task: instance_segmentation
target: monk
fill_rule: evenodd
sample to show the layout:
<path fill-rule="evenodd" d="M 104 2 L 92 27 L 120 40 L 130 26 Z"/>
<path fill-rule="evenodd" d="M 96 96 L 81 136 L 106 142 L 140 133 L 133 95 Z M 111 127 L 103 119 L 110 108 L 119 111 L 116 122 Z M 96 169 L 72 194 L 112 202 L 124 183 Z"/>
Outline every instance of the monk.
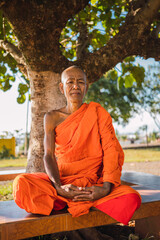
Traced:
<path fill-rule="evenodd" d="M 54 210 L 61 210 L 67 206 L 70 213 L 75 217 L 88 213 L 91 207 L 95 207 L 104 212 L 123 224 L 128 224 L 135 210 L 139 208 L 141 203 L 141 197 L 135 190 L 128 186 L 122 185 L 120 180 L 123 162 L 124 162 L 124 153 L 116 137 L 110 114 L 98 103 L 92 102 L 88 104 L 82 102 L 88 88 L 85 74 L 78 66 L 72 66 L 63 71 L 61 76 L 60 91 L 65 95 L 67 102 L 66 107 L 46 113 L 44 120 L 44 130 L 45 134 L 44 141 L 44 164 L 46 173 L 33 173 L 20 175 L 14 180 L 13 189 L 14 199 L 18 206 L 24 209 L 28 212 L 39 214 L 49 215 Z"/>

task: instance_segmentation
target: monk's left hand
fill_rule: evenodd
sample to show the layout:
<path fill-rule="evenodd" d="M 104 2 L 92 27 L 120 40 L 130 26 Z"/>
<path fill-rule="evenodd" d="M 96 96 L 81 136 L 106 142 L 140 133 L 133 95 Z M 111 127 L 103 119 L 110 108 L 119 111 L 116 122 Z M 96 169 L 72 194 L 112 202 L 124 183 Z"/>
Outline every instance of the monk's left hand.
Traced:
<path fill-rule="evenodd" d="M 78 195 L 73 198 L 73 201 L 93 201 L 97 200 L 106 196 L 110 193 L 111 187 L 111 183 L 107 183 L 109 182 L 106 183 L 102 186 L 95 186 L 87 187 L 83 188 L 83 191 L 89 192 L 88 194 L 84 194 Z"/>

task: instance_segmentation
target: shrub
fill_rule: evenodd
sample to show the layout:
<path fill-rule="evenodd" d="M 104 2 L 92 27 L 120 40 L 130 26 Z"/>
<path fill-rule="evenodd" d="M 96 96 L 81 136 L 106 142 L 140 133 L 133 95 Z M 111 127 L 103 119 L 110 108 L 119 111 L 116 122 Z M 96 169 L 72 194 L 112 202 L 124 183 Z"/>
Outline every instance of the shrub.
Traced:
<path fill-rule="evenodd" d="M 11 150 L 7 148 L 6 147 L 4 144 L 0 152 L 0 159 L 12 157 L 12 155 L 10 153 Z"/>

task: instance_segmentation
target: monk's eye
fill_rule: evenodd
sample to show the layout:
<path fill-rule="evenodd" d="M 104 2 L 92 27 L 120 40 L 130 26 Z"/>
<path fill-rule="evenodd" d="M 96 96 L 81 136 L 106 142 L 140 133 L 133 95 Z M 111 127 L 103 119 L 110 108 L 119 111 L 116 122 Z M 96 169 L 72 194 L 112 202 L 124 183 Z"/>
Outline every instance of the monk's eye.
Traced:
<path fill-rule="evenodd" d="M 73 84 L 73 81 L 71 80 L 66 82 L 68 83 L 66 84 Z"/>
<path fill-rule="evenodd" d="M 85 84 L 85 82 L 83 81 L 79 81 L 79 84 Z"/>

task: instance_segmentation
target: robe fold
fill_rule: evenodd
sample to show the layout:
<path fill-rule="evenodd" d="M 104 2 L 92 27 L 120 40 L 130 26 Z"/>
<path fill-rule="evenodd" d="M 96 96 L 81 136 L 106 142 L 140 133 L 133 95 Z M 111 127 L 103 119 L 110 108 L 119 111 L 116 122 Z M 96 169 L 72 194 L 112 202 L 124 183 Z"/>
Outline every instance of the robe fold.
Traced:
<path fill-rule="evenodd" d="M 68 207 L 68 211 L 75 217 L 88 213 L 91 207 L 96 207 L 103 211 L 104 207 L 104 203 L 108 202 L 109 205 L 111 199 L 119 199 L 124 195 L 136 196 L 138 203 L 136 203 L 131 212 L 124 221 L 118 217 L 116 219 L 116 213 L 107 212 L 118 221 L 122 221 L 126 224 L 132 216 L 134 212 L 140 205 L 140 196 L 135 190 L 128 186 L 122 185 L 120 180 L 123 162 L 124 162 L 124 153 L 116 137 L 112 122 L 111 116 L 109 114 L 100 104 L 92 102 L 88 104 L 85 103 L 75 112 L 70 115 L 60 124 L 55 129 L 55 140 L 56 146 L 55 153 L 60 174 L 60 178 L 62 185 L 71 184 L 84 187 L 88 186 L 97 185 L 102 186 L 104 181 L 112 183 L 111 193 L 105 197 L 95 201 L 86 201 L 74 202 L 71 200 L 58 196 L 56 191 L 51 184 L 49 178 L 45 173 L 25 174 L 16 178 L 14 182 L 14 198 L 16 202 L 20 207 L 25 208 L 28 212 L 44 214 L 48 215 L 60 200 L 62 209 L 67 203 Z M 107 206 L 111 209 L 110 205 Z"/>

